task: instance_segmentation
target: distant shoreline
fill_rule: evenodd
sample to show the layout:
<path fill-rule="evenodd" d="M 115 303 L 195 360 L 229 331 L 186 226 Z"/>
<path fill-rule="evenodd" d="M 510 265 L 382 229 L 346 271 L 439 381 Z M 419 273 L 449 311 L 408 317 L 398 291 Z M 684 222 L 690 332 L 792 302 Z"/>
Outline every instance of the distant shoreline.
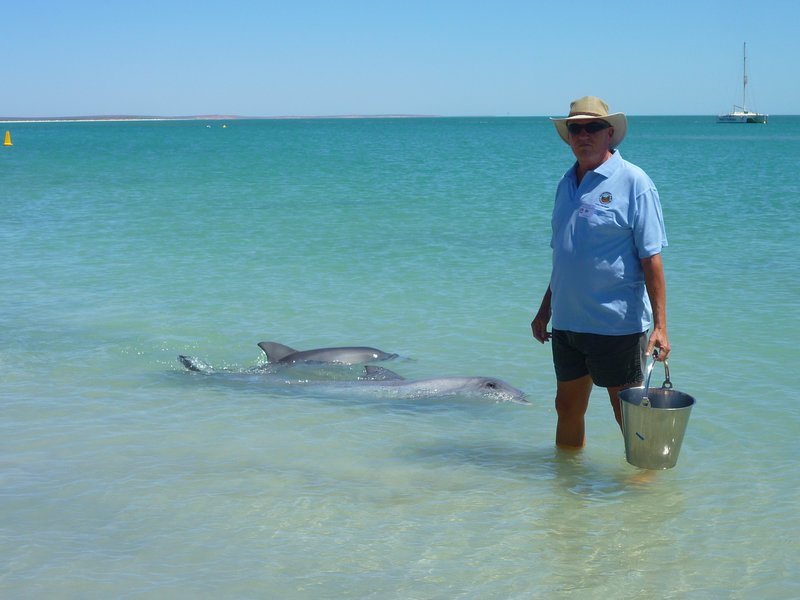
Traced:
<path fill-rule="evenodd" d="M 0 124 L 44 123 L 101 122 L 198 121 L 275 120 L 316 120 L 337 119 L 341 120 L 374 119 L 418 119 L 441 118 L 530 118 L 534 117 L 547 118 L 543 115 L 458 115 L 407 114 L 355 114 L 351 115 L 289 115 L 267 116 L 215 115 L 173 116 L 118 115 L 74 116 L 52 117 L 0 117 Z M 628 115 L 628 117 L 675 117 L 716 118 L 716 115 L 707 114 L 685 115 L 643 115 Z M 800 115 L 769 115 L 773 117 L 800 116 Z"/>
<path fill-rule="evenodd" d="M 0 123 L 30 123 L 43 122 L 47 123 L 70 122 L 131 122 L 154 121 L 202 121 L 245 120 L 331 119 L 356 119 L 415 118 L 434 118 L 439 115 L 389 114 L 382 115 L 334 115 L 312 116 L 275 116 L 261 117 L 230 115 L 212 115 L 178 116 L 112 115 L 51 117 L 0 117 Z"/>

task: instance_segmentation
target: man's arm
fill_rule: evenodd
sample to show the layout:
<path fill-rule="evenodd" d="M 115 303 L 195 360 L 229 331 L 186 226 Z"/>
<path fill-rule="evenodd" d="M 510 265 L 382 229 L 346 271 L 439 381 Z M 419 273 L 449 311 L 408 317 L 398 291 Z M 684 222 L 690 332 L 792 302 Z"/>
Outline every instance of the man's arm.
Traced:
<path fill-rule="evenodd" d="M 667 331 L 666 306 L 666 286 L 661 253 L 640 260 L 644 274 L 647 293 L 652 307 L 653 317 L 653 330 L 650 336 L 647 351 L 648 356 L 652 355 L 654 348 L 660 348 L 658 360 L 665 361 L 670 351 L 670 348 Z"/>
<path fill-rule="evenodd" d="M 547 324 L 549 323 L 551 315 L 551 291 L 549 285 L 543 297 L 539 310 L 531 324 L 533 336 L 536 340 L 543 344 L 551 338 L 552 334 L 547 331 Z"/>

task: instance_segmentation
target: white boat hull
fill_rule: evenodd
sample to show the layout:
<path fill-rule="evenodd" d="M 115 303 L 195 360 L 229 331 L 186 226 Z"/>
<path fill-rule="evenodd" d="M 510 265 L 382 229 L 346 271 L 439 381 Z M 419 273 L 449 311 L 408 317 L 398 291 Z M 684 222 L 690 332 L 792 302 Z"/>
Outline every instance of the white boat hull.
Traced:
<path fill-rule="evenodd" d="M 766 124 L 768 121 L 768 115 L 764 114 L 749 112 L 734 112 L 718 116 L 717 123 L 757 123 Z"/>

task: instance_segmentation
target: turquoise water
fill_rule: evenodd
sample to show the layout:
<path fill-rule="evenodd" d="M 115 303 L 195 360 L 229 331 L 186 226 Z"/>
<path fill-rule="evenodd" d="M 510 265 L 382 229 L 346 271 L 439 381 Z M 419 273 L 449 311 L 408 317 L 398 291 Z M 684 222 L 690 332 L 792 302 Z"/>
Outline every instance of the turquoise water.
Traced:
<path fill-rule="evenodd" d="M 799 407 L 793 366 L 800 330 L 800 270 L 794 175 L 800 150 L 800 117 L 773 117 L 768 126 L 717 125 L 713 117 L 632 117 L 621 155 L 646 169 L 660 189 L 670 245 L 666 250 L 672 382 L 697 399 L 676 468 L 649 474 L 629 465 L 603 389 L 594 393 L 587 420 L 588 446 L 580 453 L 559 454 L 553 447 L 555 386 L 549 350 L 532 341 L 529 325 L 548 280 L 550 208 L 557 178 L 571 163 L 571 153 L 545 118 L 318 120 L 194 122 L 8 124 L 14 145 L 0 149 L 0 325 L 4 334 L 0 349 L 0 597 L 243 598 L 787 598 L 800 596 Z M 258 381 L 218 381 L 183 371 L 176 355 L 191 354 L 222 368 L 244 369 L 260 363 L 262 339 L 302 348 L 366 344 L 407 357 L 386 365 L 408 378 L 490 374 L 526 391 L 533 407 L 454 398 L 412 401 L 327 395 L 307 386 L 281 393 Z"/>

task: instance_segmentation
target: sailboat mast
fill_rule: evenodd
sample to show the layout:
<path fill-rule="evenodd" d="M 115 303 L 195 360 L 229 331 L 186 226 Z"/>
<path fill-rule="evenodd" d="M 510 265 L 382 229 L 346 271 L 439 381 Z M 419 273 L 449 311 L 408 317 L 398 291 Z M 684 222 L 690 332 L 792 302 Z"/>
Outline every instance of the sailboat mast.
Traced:
<path fill-rule="evenodd" d="M 746 56 L 746 41 L 743 44 L 743 95 L 742 108 L 743 112 L 747 112 L 746 105 L 746 93 L 747 79 Z"/>

